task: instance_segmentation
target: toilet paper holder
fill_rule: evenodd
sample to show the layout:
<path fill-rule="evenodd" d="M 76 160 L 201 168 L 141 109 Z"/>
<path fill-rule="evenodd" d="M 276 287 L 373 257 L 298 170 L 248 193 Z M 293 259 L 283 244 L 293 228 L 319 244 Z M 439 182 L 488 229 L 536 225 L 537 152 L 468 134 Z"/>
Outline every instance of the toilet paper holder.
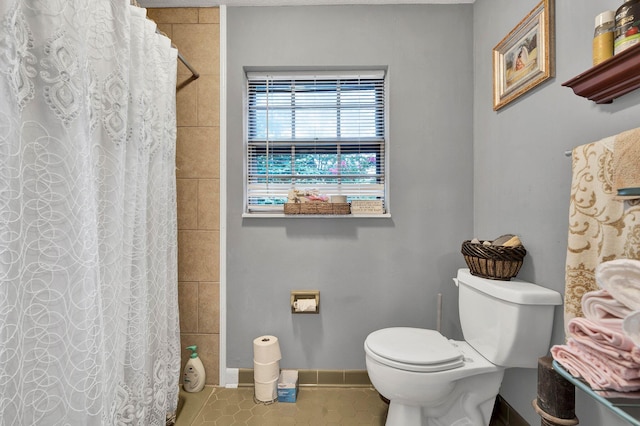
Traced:
<path fill-rule="evenodd" d="M 317 290 L 291 290 L 290 296 L 291 314 L 319 314 L 319 302 L 320 292 Z"/>

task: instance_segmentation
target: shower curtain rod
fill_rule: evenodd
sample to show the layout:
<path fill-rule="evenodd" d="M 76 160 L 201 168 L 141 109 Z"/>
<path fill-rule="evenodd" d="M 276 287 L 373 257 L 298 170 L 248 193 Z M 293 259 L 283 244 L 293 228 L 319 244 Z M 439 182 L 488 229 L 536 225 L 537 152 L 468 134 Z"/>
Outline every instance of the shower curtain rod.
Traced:
<path fill-rule="evenodd" d="M 171 45 L 178 50 L 178 58 L 189 70 L 192 74 L 193 81 L 194 80 L 199 78 L 199 74 L 189 63 L 182 55 L 177 47 L 171 41 Z M 156 33 L 164 36 L 168 38 L 170 38 L 168 36 L 157 28 L 156 29 Z"/>
<path fill-rule="evenodd" d="M 193 75 L 193 79 L 195 80 L 195 79 L 199 78 L 199 74 L 184 58 L 180 52 L 178 50 L 178 58 L 189 70 Z"/>
<path fill-rule="evenodd" d="M 193 81 L 194 80 L 199 78 L 199 73 L 190 65 L 188 61 L 186 61 L 182 55 L 173 42 L 171 42 L 171 45 L 178 50 L 178 58 L 189 70 L 192 74 Z M 158 29 L 156 27 L 156 33 L 164 36 L 168 38 L 168 36 Z"/>
<path fill-rule="evenodd" d="M 199 73 L 186 61 L 178 49 L 178 58 L 189 70 L 192 74 L 194 80 L 198 78 L 199 78 Z M 130 3 L 132 6 L 141 7 L 137 0 L 130 0 Z M 156 26 L 156 33 L 163 35 L 169 38 L 169 37 L 157 28 L 157 23 Z M 176 48 L 177 50 L 177 48 L 172 41 L 172 46 Z M 147 19 L 151 19 L 149 18 L 147 17 Z M 156 22 L 152 20 L 154 23 Z"/>

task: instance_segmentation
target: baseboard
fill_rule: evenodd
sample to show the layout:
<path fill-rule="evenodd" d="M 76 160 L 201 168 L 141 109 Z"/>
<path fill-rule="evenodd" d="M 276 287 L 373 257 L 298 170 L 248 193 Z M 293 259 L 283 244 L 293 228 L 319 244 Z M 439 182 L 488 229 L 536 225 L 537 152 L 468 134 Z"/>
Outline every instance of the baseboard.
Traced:
<path fill-rule="evenodd" d="M 237 388 L 239 383 L 239 370 L 241 369 L 235 368 L 227 368 L 225 372 L 225 387 L 228 388 Z"/>
<path fill-rule="evenodd" d="M 299 382 L 299 386 L 327 386 L 336 387 L 340 386 L 357 387 L 371 387 L 372 385 L 366 370 L 298 370 Z M 253 369 L 239 368 L 238 371 L 238 377 L 235 382 L 239 386 L 254 386 L 254 373 Z"/>
<path fill-rule="evenodd" d="M 500 395 L 497 395 L 489 426 L 530 426 L 528 422 Z"/>

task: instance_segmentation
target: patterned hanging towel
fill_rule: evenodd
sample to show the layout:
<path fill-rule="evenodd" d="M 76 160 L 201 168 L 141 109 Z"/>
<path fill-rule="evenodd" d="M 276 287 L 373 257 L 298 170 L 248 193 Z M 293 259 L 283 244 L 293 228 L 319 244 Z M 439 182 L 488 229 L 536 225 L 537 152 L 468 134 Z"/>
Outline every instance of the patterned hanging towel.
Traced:
<path fill-rule="evenodd" d="M 614 189 L 617 190 L 618 199 L 635 199 L 640 198 L 640 128 L 637 128 L 623 132 L 616 136 L 615 140 L 613 160 L 613 175 Z"/>
<path fill-rule="evenodd" d="M 564 317 L 565 331 L 570 320 L 575 317 L 583 317 L 581 299 L 586 292 L 598 290 L 595 278 L 595 267 L 603 262 L 621 258 L 640 259 L 640 200 L 619 200 L 614 183 L 614 149 L 616 136 L 577 147 L 572 151 L 572 178 L 569 217 L 569 226 L 565 278 L 565 296 Z"/>

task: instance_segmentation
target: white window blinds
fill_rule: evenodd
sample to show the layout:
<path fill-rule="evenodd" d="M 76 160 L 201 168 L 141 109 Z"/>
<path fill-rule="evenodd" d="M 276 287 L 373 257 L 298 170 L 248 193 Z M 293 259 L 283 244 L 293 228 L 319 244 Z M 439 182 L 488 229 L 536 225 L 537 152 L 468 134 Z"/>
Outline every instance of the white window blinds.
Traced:
<path fill-rule="evenodd" d="M 246 209 L 248 213 L 263 212 L 282 213 L 289 189 L 315 189 L 326 195 L 346 195 L 349 201 L 357 199 L 375 199 L 385 201 L 386 175 L 385 161 L 386 141 L 385 83 L 383 71 L 333 74 L 308 73 L 299 74 L 247 72 L 246 149 Z"/>

